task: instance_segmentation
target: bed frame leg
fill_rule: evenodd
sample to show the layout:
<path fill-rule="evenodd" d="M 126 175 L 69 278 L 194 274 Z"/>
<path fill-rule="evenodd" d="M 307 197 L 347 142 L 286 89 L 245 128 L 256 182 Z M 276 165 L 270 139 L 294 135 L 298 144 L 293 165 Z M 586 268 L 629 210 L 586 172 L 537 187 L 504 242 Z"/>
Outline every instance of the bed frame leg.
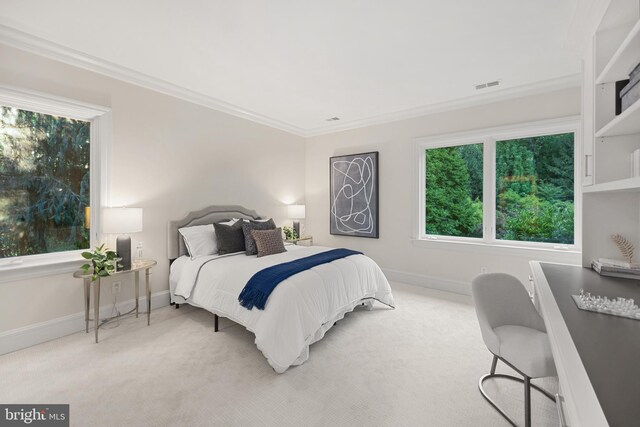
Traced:
<path fill-rule="evenodd" d="M 180 308 L 180 304 L 176 303 L 175 304 L 175 309 L 179 309 Z"/>
<path fill-rule="evenodd" d="M 214 314 L 214 332 L 218 332 L 218 323 L 219 319 L 218 315 Z"/>

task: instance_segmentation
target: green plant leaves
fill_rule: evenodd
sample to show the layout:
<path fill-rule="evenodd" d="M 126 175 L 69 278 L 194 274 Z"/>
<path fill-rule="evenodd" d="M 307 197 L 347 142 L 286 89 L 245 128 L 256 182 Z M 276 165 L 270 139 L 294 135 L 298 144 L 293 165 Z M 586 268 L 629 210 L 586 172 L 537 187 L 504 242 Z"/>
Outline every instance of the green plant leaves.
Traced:
<path fill-rule="evenodd" d="M 106 277 L 117 271 L 117 267 L 121 268 L 123 265 L 117 262 L 117 256 L 116 252 L 112 251 L 105 247 L 105 243 L 94 249 L 92 252 L 84 252 L 80 255 L 86 259 L 91 260 L 91 264 L 84 264 L 81 268 L 87 274 L 92 267 L 92 280 L 94 281 L 102 277 Z"/>

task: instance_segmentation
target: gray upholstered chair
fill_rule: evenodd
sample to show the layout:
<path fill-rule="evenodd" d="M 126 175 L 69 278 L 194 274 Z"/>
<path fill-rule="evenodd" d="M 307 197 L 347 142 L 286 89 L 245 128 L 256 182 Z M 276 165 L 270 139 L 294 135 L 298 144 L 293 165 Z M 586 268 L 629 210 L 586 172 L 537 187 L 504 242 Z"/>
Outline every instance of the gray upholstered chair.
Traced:
<path fill-rule="evenodd" d="M 505 378 L 524 383 L 525 426 L 531 426 L 531 412 L 530 389 L 533 387 L 555 402 L 554 398 L 550 393 L 531 383 L 531 379 L 557 375 L 544 323 L 531 301 L 526 290 L 520 281 L 511 275 L 500 273 L 490 273 L 477 276 L 472 282 L 472 294 L 483 339 L 490 352 L 494 355 L 490 373 L 482 377 L 479 382 L 479 389 L 484 398 L 504 417 L 516 427 L 516 422 L 511 418 L 488 396 L 483 387 L 483 382 L 490 378 Z M 522 379 L 509 375 L 494 373 L 499 359 L 524 377 Z"/>

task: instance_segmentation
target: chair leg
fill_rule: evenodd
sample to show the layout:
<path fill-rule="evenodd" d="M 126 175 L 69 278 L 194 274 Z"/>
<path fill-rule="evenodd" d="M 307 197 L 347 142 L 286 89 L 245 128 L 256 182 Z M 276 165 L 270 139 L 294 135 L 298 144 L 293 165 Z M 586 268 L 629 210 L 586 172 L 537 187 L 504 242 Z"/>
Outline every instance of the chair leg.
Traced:
<path fill-rule="evenodd" d="M 494 355 L 491 367 L 491 373 L 481 377 L 478 384 L 479 389 L 482 395 L 509 423 L 515 427 L 519 426 L 503 409 L 499 407 L 497 403 L 492 399 L 489 396 L 483 388 L 483 382 L 488 379 L 493 378 L 503 378 L 522 383 L 524 385 L 525 407 L 525 427 L 531 427 L 531 407 L 530 396 L 531 388 L 533 388 L 544 394 L 546 397 L 555 402 L 555 398 L 549 392 L 530 382 L 531 378 L 521 373 L 510 364 L 497 356 Z M 522 375 L 523 375 L 524 379 L 504 374 L 496 374 L 495 372 L 498 359 L 499 359 Z"/>
<path fill-rule="evenodd" d="M 524 392 L 525 414 L 525 427 L 531 427 L 531 398 L 530 393 L 531 385 L 529 376 L 524 376 Z"/>

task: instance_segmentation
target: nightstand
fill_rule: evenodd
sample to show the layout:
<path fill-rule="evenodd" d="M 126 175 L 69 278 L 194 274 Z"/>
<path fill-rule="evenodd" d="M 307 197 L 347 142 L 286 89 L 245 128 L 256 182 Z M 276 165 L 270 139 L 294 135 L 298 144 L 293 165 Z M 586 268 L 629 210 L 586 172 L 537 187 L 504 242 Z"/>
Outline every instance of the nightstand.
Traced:
<path fill-rule="evenodd" d="M 145 277 L 147 304 L 147 324 L 150 325 L 151 296 L 150 289 L 150 269 L 158 263 L 154 260 L 140 260 L 133 261 L 130 269 L 118 271 L 109 275 L 110 278 L 129 273 L 135 273 L 135 308 L 121 316 L 132 314 L 135 310 L 136 318 L 138 317 L 139 301 L 139 272 L 145 270 Z M 98 344 L 98 331 L 100 326 L 100 318 L 99 314 L 100 302 L 100 278 L 92 281 L 92 274 L 81 270 L 74 272 L 73 277 L 83 279 L 84 289 L 85 327 L 86 333 L 89 333 L 89 317 L 90 295 L 90 288 L 93 283 L 94 309 L 95 341 Z M 105 320 L 108 322 L 111 318 Z"/>
<path fill-rule="evenodd" d="M 285 242 L 290 243 L 292 243 L 296 245 L 305 246 L 313 246 L 313 236 L 307 235 L 309 236 L 303 236 L 299 238 L 290 240 L 285 240 Z"/>

